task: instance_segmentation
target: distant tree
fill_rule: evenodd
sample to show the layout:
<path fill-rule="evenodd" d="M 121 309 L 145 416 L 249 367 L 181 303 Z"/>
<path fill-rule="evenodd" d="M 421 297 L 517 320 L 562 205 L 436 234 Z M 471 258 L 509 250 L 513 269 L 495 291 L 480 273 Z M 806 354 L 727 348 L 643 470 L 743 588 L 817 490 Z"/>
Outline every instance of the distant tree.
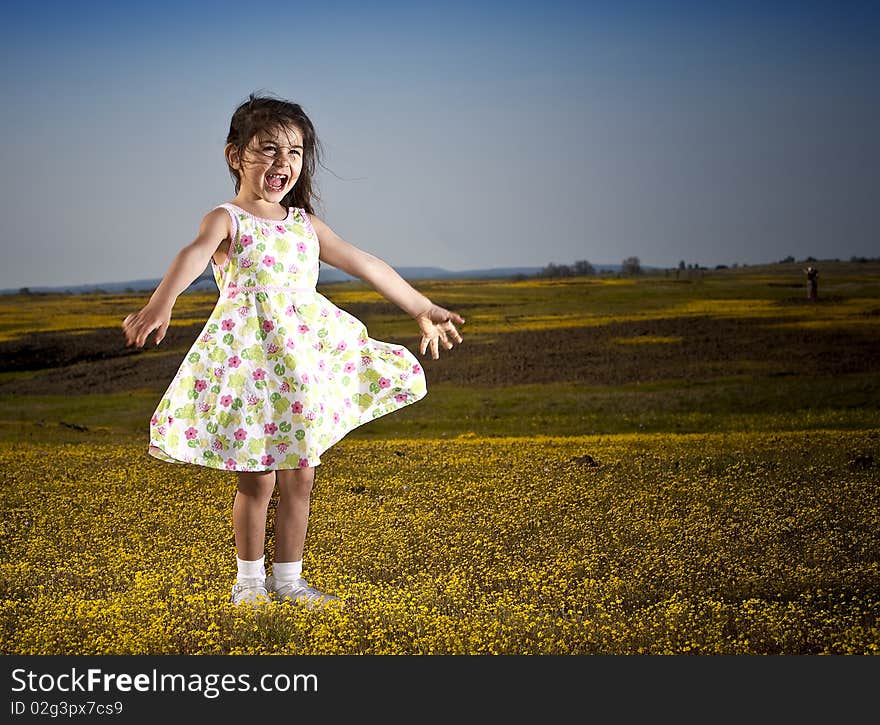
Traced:
<path fill-rule="evenodd" d="M 540 271 L 539 276 L 551 278 L 568 277 L 573 276 L 572 268 L 567 265 L 558 265 L 551 262 Z"/>
<path fill-rule="evenodd" d="M 31 294 L 31 290 L 27 287 L 23 287 L 19 289 L 19 294 L 24 295 L 29 295 Z"/>
<path fill-rule="evenodd" d="M 626 275 L 637 275 L 642 272 L 639 258 L 635 256 L 631 256 L 624 259 L 621 266 L 621 274 Z"/>
<path fill-rule="evenodd" d="M 786 263 L 793 263 L 795 262 L 795 258 L 793 256 L 789 255 L 778 262 L 783 264 Z"/>
<path fill-rule="evenodd" d="M 686 269 L 686 264 L 684 260 L 681 260 L 678 264 L 678 269 L 682 271 Z"/>
<path fill-rule="evenodd" d="M 590 276 L 595 274 L 595 269 L 593 265 L 586 260 L 579 260 L 574 262 L 573 269 L 574 274 L 580 276 Z"/>

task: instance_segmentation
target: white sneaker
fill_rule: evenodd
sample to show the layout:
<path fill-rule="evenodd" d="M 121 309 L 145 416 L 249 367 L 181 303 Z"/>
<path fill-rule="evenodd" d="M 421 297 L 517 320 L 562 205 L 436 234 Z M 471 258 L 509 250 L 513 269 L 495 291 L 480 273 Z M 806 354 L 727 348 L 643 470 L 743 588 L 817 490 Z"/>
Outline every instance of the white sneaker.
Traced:
<path fill-rule="evenodd" d="M 339 601 L 338 597 L 322 593 L 309 585 L 301 575 L 292 581 L 276 582 L 271 574 L 266 580 L 266 588 L 281 601 L 291 601 L 303 604 L 308 608 L 321 607 L 333 601 Z"/>
<path fill-rule="evenodd" d="M 230 600 L 234 605 L 247 604 L 253 605 L 269 599 L 268 592 L 263 578 L 247 578 L 236 582 L 233 586 Z"/>

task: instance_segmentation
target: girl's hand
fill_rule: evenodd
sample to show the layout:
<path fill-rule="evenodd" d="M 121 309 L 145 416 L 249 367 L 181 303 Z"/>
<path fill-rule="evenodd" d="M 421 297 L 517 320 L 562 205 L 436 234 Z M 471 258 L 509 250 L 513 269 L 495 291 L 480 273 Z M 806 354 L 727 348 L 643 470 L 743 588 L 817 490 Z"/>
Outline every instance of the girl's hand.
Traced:
<path fill-rule="evenodd" d="M 455 343 L 462 343 L 462 338 L 454 323 L 464 324 L 465 320 L 458 314 L 436 305 L 432 306 L 415 317 L 422 333 L 420 352 L 424 356 L 430 346 L 433 359 L 439 359 L 439 344 L 442 343 L 446 349 L 452 349 Z"/>
<path fill-rule="evenodd" d="M 165 336 L 171 320 L 171 310 L 160 308 L 148 304 L 136 313 L 126 316 L 122 324 L 123 331 L 126 338 L 126 347 L 134 346 L 141 349 L 152 331 L 156 330 L 155 345 L 159 344 Z"/>

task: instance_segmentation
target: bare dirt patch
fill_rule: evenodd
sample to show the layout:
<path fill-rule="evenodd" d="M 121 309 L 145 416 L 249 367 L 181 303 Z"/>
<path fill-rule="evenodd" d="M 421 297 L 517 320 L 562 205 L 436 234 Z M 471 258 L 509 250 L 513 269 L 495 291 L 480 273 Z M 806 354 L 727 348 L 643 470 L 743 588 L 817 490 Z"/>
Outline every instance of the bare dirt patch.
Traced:
<path fill-rule="evenodd" d="M 430 381 L 493 386 L 530 383 L 579 382 L 589 385 L 609 385 L 666 380 L 707 381 L 721 376 L 742 375 L 774 376 L 797 375 L 823 376 L 870 372 L 880 357 L 880 340 L 877 335 L 848 328 L 807 329 L 772 326 L 781 320 L 755 319 L 677 318 L 624 322 L 599 326 L 530 331 L 514 331 L 483 339 L 476 334 L 451 351 L 441 351 L 440 361 L 420 356 L 411 340 L 384 339 L 406 345 L 420 358 Z M 47 333 L 0 345 L 3 371 L 38 370 L 32 377 L 9 379 L 0 384 L 0 393 L 37 394 L 70 394 L 123 392 L 138 389 L 164 391 L 203 325 L 173 327 L 159 349 L 133 350 L 125 347 L 119 330 L 101 330 L 88 334 Z M 646 340 L 643 344 L 620 344 L 619 339 Z M 682 338 L 675 342 L 652 342 L 650 338 Z"/>

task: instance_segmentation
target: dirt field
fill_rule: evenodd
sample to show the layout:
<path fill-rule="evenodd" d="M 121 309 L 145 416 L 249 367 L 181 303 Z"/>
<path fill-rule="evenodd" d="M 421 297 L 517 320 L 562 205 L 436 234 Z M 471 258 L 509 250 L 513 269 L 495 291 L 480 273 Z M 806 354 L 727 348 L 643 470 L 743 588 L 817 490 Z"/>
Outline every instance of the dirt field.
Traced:
<path fill-rule="evenodd" d="M 540 330 L 517 330 L 495 335 L 481 335 L 478 327 L 467 328 L 465 343 L 451 351 L 442 351 L 440 361 L 422 358 L 429 381 L 496 386 L 534 383 L 575 382 L 593 385 L 609 385 L 666 380 L 704 381 L 722 376 L 749 374 L 768 376 L 796 375 L 829 376 L 871 372 L 880 356 L 880 340 L 872 326 L 812 327 L 781 326 L 791 318 L 726 318 L 695 316 Z M 125 347 L 121 330 L 104 328 L 82 333 L 44 332 L 0 344 L 0 372 L 33 371 L 33 376 L 8 379 L 0 384 L 0 394 L 70 394 L 119 392 L 136 389 L 164 390 L 204 323 L 172 327 L 159 349 L 132 350 Z M 418 356 L 416 335 L 406 339 L 383 336 L 388 341 L 404 344 Z M 784 300 L 779 307 L 797 302 Z"/>

